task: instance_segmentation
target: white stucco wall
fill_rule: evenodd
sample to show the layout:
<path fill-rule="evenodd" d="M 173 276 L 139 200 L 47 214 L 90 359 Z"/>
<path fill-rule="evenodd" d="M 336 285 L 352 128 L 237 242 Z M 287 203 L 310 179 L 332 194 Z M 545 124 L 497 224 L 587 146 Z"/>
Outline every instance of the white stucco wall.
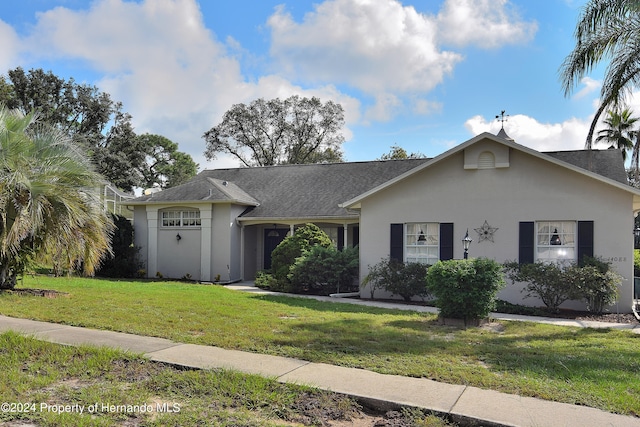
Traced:
<path fill-rule="evenodd" d="M 244 211 L 245 207 L 236 205 L 224 204 L 215 204 L 213 207 L 212 230 L 212 252 L 211 275 L 213 281 L 219 274 L 221 281 L 233 281 L 242 279 L 240 254 L 241 248 L 241 229 L 235 219 Z"/>
<path fill-rule="evenodd" d="M 201 277 L 201 264 L 200 259 L 201 237 L 201 227 L 192 228 L 180 227 L 161 227 L 161 215 L 164 210 L 191 210 L 199 208 L 195 206 L 170 206 L 158 210 L 157 249 L 157 270 L 164 278 L 177 278 L 190 277 L 196 280 Z M 156 277 L 156 271 L 148 271 L 149 277 Z M 181 239 L 176 239 L 179 234 Z"/>
<path fill-rule="evenodd" d="M 632 197 L 630 193 L 514 149 L 509 149 L 508 167 L 482 170 L 465 168 L 464 152 L 456 153 L 436 164 L 363 200 L 361 204 L 360 242 L 361 278 L 365 277 L 370 266 L 389 256 L 390 223 L 433 222 L 454 224 L 454 258 L 462 258 L 463 250 L 461 241 L 467 229 L 473 241 L 469 251 L 469 257 L 486 257 L 501 261 L 518 259 L 519 221 L 594 221 L 594 255 L 611 260 L 614 268 L 626 279 L 621 288 L 621 311 L 630 311 L 633 273 L 633 236 Z M 528 299 L 523 301 L 519 287 L 509 286 L 500 293 L 499 298 L 518 303 L 541 305 L 539 301 Z M 490 226 L 499 228 L 494 235 L 494 242 L 486 241 L 480 242 L 474 229 L 481 227 L 486 220 Z M 472 147 L 475 152 L 483 152 L 483 142 Z M 361 295 L 369 297 L 369 291 L 365 289 Z M 504 153 L 496 157 L 504 161 Z M 568 306 L 579 308 L 574 303 Z M 486 145 L 491 148 L 493 141 Z"/>

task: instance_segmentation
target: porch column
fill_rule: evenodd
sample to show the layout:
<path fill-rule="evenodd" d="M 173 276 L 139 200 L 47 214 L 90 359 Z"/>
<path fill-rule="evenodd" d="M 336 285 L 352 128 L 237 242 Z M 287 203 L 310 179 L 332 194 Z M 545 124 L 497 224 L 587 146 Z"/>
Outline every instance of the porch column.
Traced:
<path fill-rule="evenodd" d="M 349 247 L 348 244 L 348 223 L 344 223 L 343 228 L 343 249 Z"/>
<path fill-rule="evenodd" d="M 157 258 L 158 254 L 158 207 L 147 206 L 146 208 L 148 232 L 147 253 L 147 277 L 155 277 L 156 273 L 158 270 Z"/>
<path fill-rule="evenodd" d="M 290 224 L 290 236 L 293 236 L 294 234 L 294 224 Z"/>
<path fill-rule="evenodd" d="M 201 249 L 200 251 L 201 255 L 200 280 L 206 282 L 211 281 L 212 242 L 212 206 L 208 206 L 200 210 L 201 228 Z"/>
<path fill-rule="evenodd" d="M 240 224 L 240 280 L 244 282 L 245 268 L 245 238 L 244 234 L 245 228 L 244 224 Z"/>

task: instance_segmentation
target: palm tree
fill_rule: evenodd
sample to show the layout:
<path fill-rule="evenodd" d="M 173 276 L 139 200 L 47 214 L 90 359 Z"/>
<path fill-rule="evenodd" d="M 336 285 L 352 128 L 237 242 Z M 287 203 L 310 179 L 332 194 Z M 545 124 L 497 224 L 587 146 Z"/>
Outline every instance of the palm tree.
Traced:
<path fill-rule="evenodd" d="M 48 257 L 65 269 L 80 269 L 86 274 L 92 274 L 102 259 L 110 250 L 110 238 L 113 228 L 113 221 L 102 208 L 97 190 L 100 186 L 102 178 L 95 172 L 87 157 L 66 136 L 54 129 L 37 121 L 34 114 L 23 115 L 0 107 L 0 289 L 14 288 L 17 279 L 32 261 Z"/>
<path fill-rule="evenodd" d="M 601 104 L 592 121 L 585 145 L 587 149 L 591 148 L 594 130 L 601 115 L 607 108 L 622 106 L 624 99 L 634 87 L 640 86 L 640 0 L 590 0 L 585 6 L 577 24 L 575 32 L 576 44 L 575 48 L 565 59 L 559 71 L 565 95 L 567 97 L 583 77 L 602 61 L 606 59 L 611 60 L 605 73 L 600 96 Z"/>
<path fill-rule="evenodd" d="M 616 148 L 622 151 L 623 160 L 626 161 L 627 157 L 627 150 L 634 150 L 634 142 L 637 137 L 637 132 L 634 128 L 638 118 L 632 116 L 633 112 L 627 108 L 619 112 L 612 110 L 608 111 L 608 116 L 604 121 L 606 128 L 598 132 L 598 136 L 595 142 L 604 142 L 612 144 Z"/>

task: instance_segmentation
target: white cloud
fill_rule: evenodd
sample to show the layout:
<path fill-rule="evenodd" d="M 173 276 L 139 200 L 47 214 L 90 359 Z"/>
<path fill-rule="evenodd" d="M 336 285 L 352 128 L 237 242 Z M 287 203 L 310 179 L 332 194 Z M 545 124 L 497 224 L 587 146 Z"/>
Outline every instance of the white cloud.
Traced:
<path fill-rule="evenodd" d="M 509 4 L 509 0 L 446 0 L 437 17 L 438 31 L 438 36 L 441 41 L 456 46 L 476 45 L 482 48 L 496 48 L 508 44 L 524 43 L 533 39 L 538 27 L 537 22 L 524 22 Z"/>
<path fill-rule="evenodd" d="M 539 151 L 559 151 L 583 149 L 591 118 L 585 120 L 574 118 L 568 119 L 561 123 L 541 123 L 534 118 L 523 115 L 513 115 L 508 118 L 504 125 L 505 132 L 517 143 Z M 500 130 L 502 124 L 497 120 L 486 121 L 483 116 L 475 116 L 465 121 L 465 127 L 474 135 L 486 132 L 497 134 Z"/>
<path fill-rule="evenodd" d="M 602 83 L 598 80 L 593 79 L 589 77 L 583 77 L 580 83 L 584 86 L 580 90 L 573 95 L 572 99 L 581 99 L 599 89 Z"/>
<path fill-rule="evenodd" d="M 431 114 L 435 112 L 441 112 L 443 107 L 442 103 L 428 100 L 424 99 L 415 99 L 413 102 L 413 110 L 416 114 L 425 115 Z"/>
<path fill-rule="evenodd" d="M 596 101 L 593 105 L 594 114 L 584 118 L 577 118 L 573 117 L 560 123 L 542 123 L 534 118 L 524 115 L 515 115 L 508 117 L 504 124 L 505 132 L 517 143 L 539 151 L 550 151 L 579 150 L 584 149 L 587 135 L 596 110 L 599 105 Z M 499 120 L 487 120 L 479 115 L 470 118 L 465 123 L 466 129 L 474 136 L 483 132 L 498 133 L 502 125 Z M 640 91 L 634 91 L 628 99 L 627 105 L 633 112 L 634 117 L 640 116 Z M 606 116 L 606 112 L 601 118 L 595 130 L 593 149 L 607 149 L 609 144 L 595 142 L 598 131 L 604 128 L 602 121 Z"/>
<path fill-rule="evenodd" d="M 440 50 L 435 43 L 437 27 L 433 18 L 419 14 L 413 7 L 404 7 L 395 0 L 329 0 L 316 6 L 315 11 L 307 14 L 302 23 L 296 23 L 282 6 L 267 20 L 272 32 L 272 54 L 291 77 L 315 81 L 328 81 L 345 83 L 371 94 L 393 91 L 428 91 L 440 83 L 462 57 L 457 53 Z"/>
<path fill-rule="evenodd" d="M 0 20 L 0 70 L 6 70 L 12 68 L 14 65 L 20 49 L 19 46 L 19 39 L 15 31 L 11 26 Z"/>
<path fill-rule="evenodd" d="M 418 13 L 412 6 L 404 6 L 396 0 L 328 0 L 315 6 L 314 10 L 306 14 L 301 22 L 296 22 L 283 6 L 278 7 L 268 21 L 272 37 L 271 53 L 278 66 L 288 78 L 309 83 L 330 82 L 356 88 L 374 99 L 375 104 L 369 108 L 364 117 L 373 120 L 388 120 L 401 111 L 408 111 L 406 96 L 428 93 L 443 82 L 463 58 L 461 53 L 443 49 L 441 45 L 443 41 L 459 47 L 474 44 L 484 48 L 529 41 L 535 33 L 538 24 L 522 21 L 512 9 L 507 0 L 447 0 L 437 16 Z M 433 105 L 419 103 L 413 105 L 413 113 L 427 114 L 433 111 Z"/>

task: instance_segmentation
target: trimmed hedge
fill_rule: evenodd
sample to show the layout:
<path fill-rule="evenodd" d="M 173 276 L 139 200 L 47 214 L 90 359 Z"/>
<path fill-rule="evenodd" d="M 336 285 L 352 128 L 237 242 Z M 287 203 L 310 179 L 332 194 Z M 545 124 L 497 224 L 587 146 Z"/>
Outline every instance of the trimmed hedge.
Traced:
<path fill-rule="evenodd" d="M 502 272 L 502 265 L 496 261 L 484 258 L 477 258 L 470 260 L 456 260 L 440 261 L 430 267 L 427 273 L 427 288 L 436 298 L 435 304 L 440 310 L 440 317 L 462 319 L 466 321 L 486 318 L 489 313 L 495 309 L 496 294 L 505 284 Z"/>
<path fill-rule="evenodd" d="M 363 287 L 369 285 L 371 292 L 371 299 L 374 299 L 375 290 L 382 289 L 394 295 L 399 295 L 406 301 L 410 301 L 415 297 L 426 298 L 429 294 L 425 281 L 428 268 L 427 264 L 415 263 L 404 263 L 390 259 L 384 259 L 372 267 L 369 267 L 369 273 L 362 283 Z"/>
<path fill-rule="evenodd" d="M 520 264 L 515 261 L 505 263 L 505 269 L 510 280 L 514 282 L 522 282 L 526 284 L 523 290 L 525 297 L 539 297 L 550 312 L 558 312 L 561 304 L 568 300 L 582 300 L 586 302 L 588 311 L 599 313 L 603 312 L 605 307 L 616 302 L 618 287 L 622 281 L 622 277 L 611 269 L 611 264 L 597 258 L 585 257 L 580 265 L 574 262 L 566 262 L 561 264 L 538 262 L 530 264 Z"/>

